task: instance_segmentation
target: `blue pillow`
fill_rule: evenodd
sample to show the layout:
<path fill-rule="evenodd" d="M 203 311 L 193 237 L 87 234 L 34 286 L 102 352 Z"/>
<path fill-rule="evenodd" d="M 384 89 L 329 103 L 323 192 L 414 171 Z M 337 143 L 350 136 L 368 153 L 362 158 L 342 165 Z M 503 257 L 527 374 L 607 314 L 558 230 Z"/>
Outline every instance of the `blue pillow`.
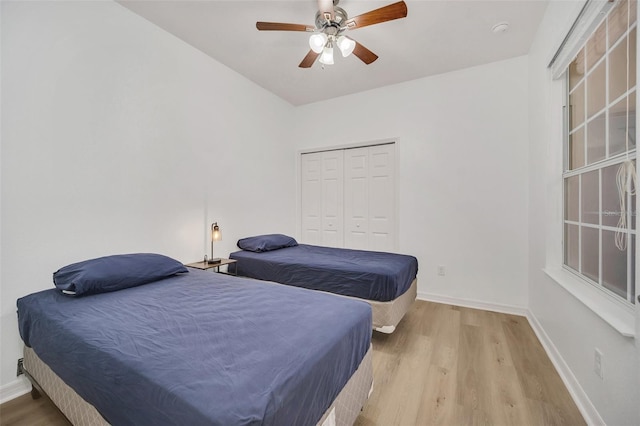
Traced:
<path fill-rule="evenodd" d="M 88 260 L 66 266 L 53 273 L 53 279 L 55 286 L 65 294 L 77 296 L 115 291 L 156 281 L 179 273 L 188 272 L 182 263 L 169 257 L 157 254 L 146 253 L 115 255 Z"/>
<path fill-rule="evenodd" d="M 247 251 L 258 252 L 264 252 L 289 247 L 293 247 L 298 245 L 297 241 L 293 238 L 282 234 L 269 234 L 267 235 L 263 235 L 245 238 L 238 240 L 237 244 L 239 248 Z"/>

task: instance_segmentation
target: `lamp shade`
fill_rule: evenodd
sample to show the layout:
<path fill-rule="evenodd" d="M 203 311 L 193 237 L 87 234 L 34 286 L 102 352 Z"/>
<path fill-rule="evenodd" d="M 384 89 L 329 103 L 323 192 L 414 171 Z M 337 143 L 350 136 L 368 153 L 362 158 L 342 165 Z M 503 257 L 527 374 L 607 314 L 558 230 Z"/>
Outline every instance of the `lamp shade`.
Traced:
<path fill-rule="evenodd" d="M 353 51 L 356 45 L 355 41 L 349 38 L 344 36 L 340 36 L 337 40 L 337 45 L 341 52 L 343 57 L 346 57 L 350 55 Z"/>
<path fill-rule="evenodd" d="M 319 58 L 320 63 L 327 65 L 331 65 L 334 64 L 333 49 L 334 48 L 329 47 L 325 47 L 322 52 L 320 59 Z"/>
<path fill-rule="evenodd" d="M 309 39 L 309 44 L 311 49 L 316 53 L 321 53 L 327 41 L 327 36 L 323 33 L 314 33 L 316 34 L 311 35 Z"/>
<path fill-rule="evenodd" d="M 219 227 L 217 224 L 217 222 L 216 222 L 212 224 L 211 233 L 211 240 L 214 241 L 221 241 L 221 232 Z"/>

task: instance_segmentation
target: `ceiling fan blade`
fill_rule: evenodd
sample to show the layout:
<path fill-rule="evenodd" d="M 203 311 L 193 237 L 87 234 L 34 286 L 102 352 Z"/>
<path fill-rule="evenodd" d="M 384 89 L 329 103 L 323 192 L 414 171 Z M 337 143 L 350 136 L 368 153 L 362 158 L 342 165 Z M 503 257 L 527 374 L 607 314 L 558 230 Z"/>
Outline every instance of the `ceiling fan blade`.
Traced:
<path fill-rule="evenodd" d="M 256 23 L 256 29 L 263 31 L 291 31 L 312 32 L 316 29 L 314 27 L 301 24 L 282 23 L 268 22 L 260 22 L 260 21 Z"/>
<path fill-rule="evenodd" d="M 328 15 L 329 20 L 333 20 L 334 18 L 334 9 L 333 0 L 318 0 L 318 8 L 321 14 L 326 18 L 328 13 L 329 17 Z"/>
<path fill-rule="evenodd" d="M 361 44 L 354 40 L 356 44 L 354 49 L 352 53 L 356 56 L 366 64 L 370 64 L 379 58 L 377 55 Z"/>
<path fill-rule="evenodd" d="M 311 49 L 299 65 L 300 68 L 309 68 L 314 64 L 316 60 L 319 55 L 319 53 L 317 53 L 312 50 Z"/>
<path fill-rule="evenodd" d="M 360 28 L 371 25 L 406 17 L 408 12 L 405 1 L 401 1 L 357 16 L 347 20 L 345 24 L 347 28 L 352 29 Z"/>

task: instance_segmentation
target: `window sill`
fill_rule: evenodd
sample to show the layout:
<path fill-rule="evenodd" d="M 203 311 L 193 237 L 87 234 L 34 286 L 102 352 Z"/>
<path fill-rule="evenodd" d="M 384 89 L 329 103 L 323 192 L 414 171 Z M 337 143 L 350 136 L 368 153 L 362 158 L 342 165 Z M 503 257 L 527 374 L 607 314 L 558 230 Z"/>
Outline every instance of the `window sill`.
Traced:
<path fill-rule="evenodd" d="M 622 335 L 626 337 L 635 337 L 635 327 L 634 308 L 628 306 L 609 297 L 591 285 L 581 280 L 572 273 L 561 268 L 544 268 L 544 272 L 552 279 L 576 298 Z"/>

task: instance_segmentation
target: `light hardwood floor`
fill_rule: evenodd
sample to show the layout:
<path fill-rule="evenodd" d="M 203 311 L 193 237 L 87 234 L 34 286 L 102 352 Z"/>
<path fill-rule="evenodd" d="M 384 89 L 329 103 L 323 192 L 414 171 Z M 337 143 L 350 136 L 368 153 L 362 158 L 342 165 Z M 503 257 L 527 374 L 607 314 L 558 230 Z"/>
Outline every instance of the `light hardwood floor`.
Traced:
<path fill-rule="evenodd" d="M 3 426 L 67 426 L 71 424 L 46 397 L 42 397 L 36 400 L 32 399 L 29 393 L 20 397 L 5 403 L 0 406 L 0 424 Z"/>
<path fill-rule="evenodd" d="M 584 421 L 525 317 L 490 312 L 421 301 L 417 301 L 392 335 L 373 333 L 374 392 L 356 422 L 357 426 L 466 425 L 585 425 Z M 66 421 L 44 397 L 34 401 L 29 394 L 0 406 L 0 425 L 69 425 Z"/>
<path fill-rule="evenodd" d="M 373 339 L 374 357 L 374 392 L 356 423 L 360 426 L 371 425 L 585 425 L 584 421 L 563 383 L 530 326 L 527 319 L 523 317 L 421 301 L 417 301 L 392 335 L 375 334 Z"/>

